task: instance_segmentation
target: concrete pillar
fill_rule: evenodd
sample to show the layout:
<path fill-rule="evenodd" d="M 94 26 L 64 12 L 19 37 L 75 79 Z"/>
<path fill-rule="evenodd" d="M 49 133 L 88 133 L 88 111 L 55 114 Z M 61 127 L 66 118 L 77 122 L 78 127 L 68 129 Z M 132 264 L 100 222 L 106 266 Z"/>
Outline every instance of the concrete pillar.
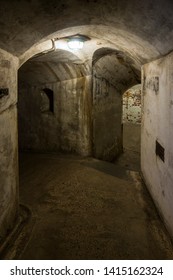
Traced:
<path fill-rule="evenodd" d="M 0 241 L 2 242 L 8 232 L 13 228 L 18 212 L 18 158 L 17 123 L 17 109 L 16 105 L 17 101 L 17 77 L 18 59 L 10 54 L 1 50 L 0 51 L 0 115 Z"/>
<path fill-rule="evenodd" d="M 120 93 L 116 89 L 112 83 L 103 77 L 99 78 L 94 76 L 93 85 L 93 153 L 94 157 L 104 160 L 111 161 L 115 159 L 122 151 L 122 126 L 121 122 L 122 114 L 122 97 Z"/>
<path fill-rule="evenodd" d="M 92 150 L 92 76 L 88 76 L 90 75 L 87 76 L 83 78 L 84 83 L 84 87 L 83 92 L 82 91 L 80 97 L 81 101 L 79 107 L 79 112 L 80 110 L 79 117 L 80 132 L 81 134 L 80 142 L 79 146 L 80 148 L 79 150 L 81 155 L 86 156 L 91 156 Z"/>

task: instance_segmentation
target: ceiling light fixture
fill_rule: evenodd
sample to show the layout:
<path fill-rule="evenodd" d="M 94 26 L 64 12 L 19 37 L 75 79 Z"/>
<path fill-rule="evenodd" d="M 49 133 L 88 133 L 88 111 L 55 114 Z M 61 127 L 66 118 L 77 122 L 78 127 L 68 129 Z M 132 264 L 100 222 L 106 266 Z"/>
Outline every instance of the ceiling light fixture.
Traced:
<path fill-rule="evenodd" d="M 83 48 L 84 42 L 79 36 L 79 38 L 75 37 L 74 38 L 70 38 L 67 42 L 69 48 L 73 50 L 79 50 Z"/>
<path fill-rule="evenodd" d="M 62 41 L 66 42 L 68 48 L 72 50 L 81 50 L 83 48 L 84 44 L 84 42 L 90 40 L 90 38 L 88 36 L 79 34 L 75 34 L 75 35 L 63 37 L 54 39 L 55 48 L 57 49 L 59 44 L 61 44 L 58 42 Z"/>
<path fill-rule="evenodd" d="M 67 43 L 69 48 L 73 50 L 79 50 L 83 48 L 84 44 L 84 42 L 90 40 L 90 38 L 88 36 L 79 34 L 78 34 L 71 36 L 67 37 Z"/>

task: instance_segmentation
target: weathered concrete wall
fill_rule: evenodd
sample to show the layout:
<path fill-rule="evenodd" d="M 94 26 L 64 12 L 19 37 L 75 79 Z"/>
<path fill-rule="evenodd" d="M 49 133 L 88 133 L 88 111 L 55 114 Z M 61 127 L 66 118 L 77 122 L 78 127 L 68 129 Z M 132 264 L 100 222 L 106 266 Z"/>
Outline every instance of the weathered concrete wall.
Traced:
<path fill-rule="evenodd" d="M 64 81 L 59 84 L 60 88 L 59 95 L 60 106 L 59 104 L 60 112 L 60 146 L 63 151 L 69 151 L 76 152 L 82 155 L 90 155 L 91 153 L 90 129 L 91 121 L 91 76 L 85 77 L 67 81 Z"/>
<path fill-rule="evenodd" d="M 140 152 L 141 132 L 141 85 L 137 85 L 131 88 L 123 94 L 123 114 L 122 118 L 123 126 L 123 147 L 126 149 L 132 150 L 133 151 Z"/>
<path fill-rule="evenodd" d="M 16 110 L 17 94 L 17 75 L 18 59 L 15 57 L 1 50 L 0 51 L 0 115 L 0 243 L 10 229 L 14 226 L 14 222 L 17 216 L 18 210 L 18 163 L 17 140 L 17 114 Z"/>
<path fill-rule="evenodd" d="M 89 110 L 91 99 L 91 76 L 80 78 L 54 83 L 40 84 L 36 86 L 22 85 L 19 86 L 19 145 L 21 149 L 27 150 L 44 151 L 55 152 L 61 150 L 69 152 L 75 152 L 84 155 L 89 155 L 91 150 L 90 143 L 90 130 L 89 126 L 90 122 Z M 41 108 L 43 104 L 42 91 L 45 88 L 50 88 L 53 92 L 54 105 L 53 112 L 45 111 Z"/>
<path fill-rule="evenodd" d="M 93 152 L 95 157 L 101 159 L 111 161 L 122 152 L 122 128 L 121 124 L 122 110 L 122 99 L 121 94 L 117 93 L 115 87 L 107 80 L 103 78 L 98 78 L 94 75 L 93 82 Z"/>
<path fill-rule="evenodd" d="M 135 68 L 131 58 L 127 57 L 126 54 L 118 51 L 106 48 L 102 48 L 94 52 L 93 59 L 93 153 L 95 157 L 101 159 L 111 161 L 115 159 L 122 151 L 122 96 L 125 91 L 126 90 L 139 82 L 140 78 L 140 73 L 139 69 Z"/>
<path fill-rule="evenodd" d="M 142 120 L 141 159 L 141 163 L 142 173 L 149 190 L 162 216 L 169 231 L 173 237 L 173 182 L 173 147 L 172 143 L 173 135 L 173 67 L 172 69 L 173 61 L 173 53 L 172 53 L 166 57 L 147 64 L 143 68 L 143 105 Z M 156 141 L 159 143 L 156 146 Z"/>

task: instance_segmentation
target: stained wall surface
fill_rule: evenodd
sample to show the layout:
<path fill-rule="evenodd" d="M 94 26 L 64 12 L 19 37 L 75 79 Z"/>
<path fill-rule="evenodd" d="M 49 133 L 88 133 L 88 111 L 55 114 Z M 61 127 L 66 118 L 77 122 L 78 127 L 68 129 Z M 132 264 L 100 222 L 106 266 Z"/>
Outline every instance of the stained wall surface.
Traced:
<path fill-rule="evenodd" d="M 141 144 L 142 148 L 141 153 L 141 167 L 143 176 L 151 194 L 162 216 L 169 231 L 173 237 L 173 192 L 173 147 L 172 143 L 173 135 L 173 67 L 172 69 L 173 61 L 173 52 L 167 56 L 143 66 L 143 82 L 142 80 L 143 96 L 142 129 L 142 135 Z"/>
<path fill-rule="evenodd" d="M 118 92 L 117 94 L 115 87 L 106 79 L 104 77 L 98 78 L 95 76 L 93 81 L 94 85 L 93 98 L 93 153 L 96 158 L 110 161 L 117 157 L 122 151 L 122 134 L 121 117 L 122 113 L 121 96 Z"/>
<path fill-rule="evenodd" d="M 43 151 L 48 152 L 56 152 L 60 150 L 68 152 L 73 152 L 84 155 L 90 155 L 90 135 L 88 109 L 89 111 L 90 88 L 91 78 L 88 76 L 70 80 L 58 82 L 42 84 L 38 84 L 34 86 L 24 84 L 19 87 L 19 102 L 18 106 L 19 112 L 19 146 L 21 150 Z M 49 100 L 44 100 L 46 97 L 43 90 L 46 88 L 53 91 L 53 112 L 48 109 L 50 108 L 44 109 L 45 103 L 49 104 Z"/>
<path fill-rule="evenodd" d="M 2 241 L 7 232 L 14 226 L 14 222 L 16 218 L 18 211 L 18 161 L 17 138 L 17 111 L 16 107 L 17 97 L 17 75 L 18 59 L 15 57 L 1 50 L 0 51 L 0 115 L 0 242 Z"/>
<path fill-rule="evenodd" d="M 115 159 L 122 151 L 122 145 L 123 147 L 122 138 L 122 95 L 125 89 L 126 89 L 131 85 L 137 83 L 137 78 L 132 68 L 128 62 L 127 58 L 121 54 L 117 54 L 113 52 L 98 59 L 95 59 L 96 61 L 93 66 L 93 153 L 95 157 L 101 159 L 111 161 Z"/>

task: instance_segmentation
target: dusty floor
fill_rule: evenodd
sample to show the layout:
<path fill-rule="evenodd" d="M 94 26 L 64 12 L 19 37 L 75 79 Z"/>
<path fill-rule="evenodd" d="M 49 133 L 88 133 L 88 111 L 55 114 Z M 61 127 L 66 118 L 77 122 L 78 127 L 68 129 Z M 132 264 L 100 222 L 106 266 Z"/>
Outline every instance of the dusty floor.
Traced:
<path fill-rule="evenodd" d="M 173 249 L 169 238 L 162 223 L 159 218 L 151 200 L 145 188 L 142 184 L 140 178 L 137 165 L 131 161 L 131 165 L 127 160 L 127 157 L 123 156 L 114 164 L 109 163 L 90 158 L 83 158 L 76 156 L 59 155 L 37 154 L 24 154 L 20 156 L 20 197 L 21 203 L 28 206 L 32 212 L 32 222 L 28 232 L 29 242 L 25 235 L 25 243 L 21 247 L 20 253 L 18 257 L 21 259 L 173 259 Z"/>

